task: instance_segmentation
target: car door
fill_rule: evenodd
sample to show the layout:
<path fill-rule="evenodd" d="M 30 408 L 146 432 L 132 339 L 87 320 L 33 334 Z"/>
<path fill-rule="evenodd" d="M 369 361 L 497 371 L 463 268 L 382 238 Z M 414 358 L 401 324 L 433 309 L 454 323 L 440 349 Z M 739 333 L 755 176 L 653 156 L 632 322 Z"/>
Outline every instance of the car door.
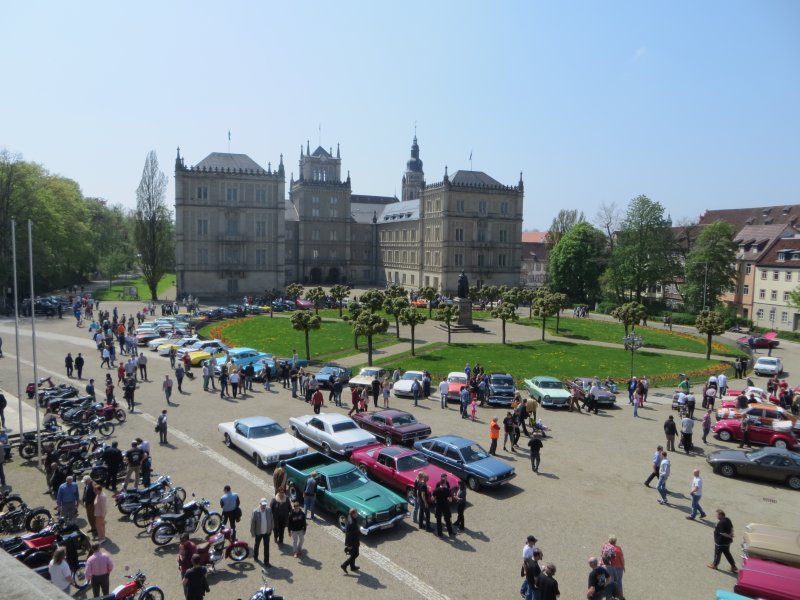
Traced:
<path fill-rule="evenodd" d="M 448 469 L 460 478 L 464 479 L 469 475 L 469 471 L 459 451 L 455 446 L 448 444 L 445 449 L 445 460 L 447 461 Z"/>
<path fill-rule="evenodd" d="M 395 461 L 394 457 L 388 455 L 382 451 L 377 457 L 376 463 L 373 468 L 373 475 L 377 481 L 385 483 L 393 482 L 394 477 Z"/>
<path fill-rule="evenodd" d="M 431 440 L 422 443 L 422 447 L 426 450 L 426 454 L 431 462 L 442 467 L 446 467 L 445 456 L 444 458 L 445 447 L 442 442 L 435 440 Z"/>
<path fill-rule="evenodd" d="M 368 430 L 375 434 L 379 437 L 384 438 L 386 433 L 386 418 L 382 415 L 373 415 L 364 421 L 369 424 Z"/>
<path fill-rule="evenodd" d="M 760 458 L 753 462 L 755 468 L 751 469 L 749 474 L 760 478 L 774 481 L 777 480 L 781 481 L 786 477 L 782 475 L 781 462 L 782 457 L 773 455 L 769 455 Z"/>
<path fill-rule="evenodd" d="M 235 444 L 239 447 L 249 452 L 250 448 L 250 444 L 248 440 L 248 427 L 241 423 L 236 423 L 234 430 L 234 436 Z"/>
<path fill-rule="evenodd" d="M 316 498 L 316 502 L 324 508 L 329 511 L 335 512 L 335 508 L 332 503 L 332 496 L 329 487 L 329 482 L 325 474 L 319 474 L 316 478 L 317 485 Z"/>
<path fill-rule="evenodd" d="M 751 422 L 749 437 L 753 443 L 769 445 L 773 435 L 773 430 L 762 425 L 760 421 L 755 422 Z"/>

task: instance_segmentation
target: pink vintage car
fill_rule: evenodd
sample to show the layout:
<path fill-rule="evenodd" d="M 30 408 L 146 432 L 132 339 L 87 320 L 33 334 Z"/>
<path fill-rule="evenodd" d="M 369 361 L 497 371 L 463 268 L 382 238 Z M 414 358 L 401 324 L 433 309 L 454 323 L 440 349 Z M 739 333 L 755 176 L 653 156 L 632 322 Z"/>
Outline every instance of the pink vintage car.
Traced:
<path fill-rule="evenodd" d="M 800 587 L 800 569 L 772 561 L 767 561 L 751 557 L 746 557 L 738 574 L 738 578 L 733 591 L 751 598 L 757 598 L 765 600 L 797 600 Z"/>

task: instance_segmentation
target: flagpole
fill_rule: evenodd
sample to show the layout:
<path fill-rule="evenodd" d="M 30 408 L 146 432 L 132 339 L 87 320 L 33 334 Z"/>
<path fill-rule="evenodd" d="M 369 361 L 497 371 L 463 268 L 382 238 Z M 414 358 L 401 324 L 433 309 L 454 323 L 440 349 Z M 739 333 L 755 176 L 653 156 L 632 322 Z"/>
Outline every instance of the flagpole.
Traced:
<path fill-rule="evenodd" d="M 22 393 L 21 382 L 20 359 L 19 328 L 19 308 L 17 278 L 16 236 L 16 224 L 15 219 L 11 219 L 13 276 L 14 303 L 15 307 L 15 334 L 16 356 L 17 388 L 19 420 L 19 433 L 22 437 L 23 429 Z M 30 309 L 34 310 L 32 304 Z"/>
<path fill-rule="evenodd" d="M 40 416 L 38 408 L 38 376 L 35 327 L 34 279 L 33 264 L 32 223 L 29 218 L 28 223 L 29 268 L 30 282 L 31 316 L 31 328 L 33 359 L 33 363 L 34 385 L 35 389 L 34 394 L 34 408 L 36 417 L 37 450 L 39 458 L 39 464 L 41 467 L 42 461 L 41 434 L 40 427 Z"/>

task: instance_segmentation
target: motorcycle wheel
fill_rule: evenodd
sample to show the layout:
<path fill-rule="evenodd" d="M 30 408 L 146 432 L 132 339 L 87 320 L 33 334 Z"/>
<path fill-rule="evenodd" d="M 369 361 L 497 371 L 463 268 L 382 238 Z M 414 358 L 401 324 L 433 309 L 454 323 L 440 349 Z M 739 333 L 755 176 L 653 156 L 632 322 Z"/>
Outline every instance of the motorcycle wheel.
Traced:
<path fill-rule="evenodd" d="M 57 461 L 59 465 L 64 466 L 69 466 L 74 459 L 70 452 L 61 452 L 57 457 Z"/>
<path fill-rule="evenodd" d="M 37 451 L 37 445 L 33 443 L 24 443 L 19 448 L 19 453 L 22 458 L 26 460 L 30 460 L 36 455 Z"/>
<path fill-rule="evenodd" d="M 159 516 L 160 512 L 154 505 L 143 505 L 134 511 L 131 516 L 135 526 L 142 529 L 146 528 L 155 518 Z"/>
<path fill-rule="evenodd" d="M 18 509 L 22 505 L 22 500 L 20 496 L 16 494 L 12 494 L 5 497 L 0 503 L 0 512 L 10 512 Z"/>
<path fill-rule="evenodd" d="M 177 533 L 175 529 L 172 525 L 165 523 L 157 526 L 153 531 L 151 535 L 151 539 L 156 546 L 164 546 L 170 543 Z"/>
<path fill-rule="evenodd" d="M 231 559 L 235 562 L 239 562 L 245 560 L 249 557 L 249 547 L 245 546 L 237 546 L 232 548 L 229 555 Z"/>
<path fill-rule="evenodd" d="M 164 595 L 163 591 L 159 588 L 155 586 L 151 586 L 146 589 L 139 595 L 138 600 L 164 600 Z"/>
<path fill-rule="evenodd" d="M 51 518 L 51 514 L 46 508 L 38 508 L 29 512 L 26 518 L 25 525 L 28 530 L 34 532 L 40 532 L 47 524 Z"/>
<path fill-rule="evenodd" d="M 73 581 L 76 588 L 80 591 L 84 590 L 89 587 L 89 582 L 85 575 L 85 565 L 82 565 L 78 567 L 73 574 Z"/>
<path fill-rule="evenodd" d="M 105 482 L 107 478 L 108 472 L 107 468 L 104 466 L 98 466 L 91 469 L 90 476 L 95 482 Z"/>
<path fill-rule="evenodd" d="M 117 409 L 114 414 L 115 418 L 119 421 L 120 425 L 126 421 L 127 415 L 125 411 L 121 409 Z"/>
<path fill-rule="evenodd" d="M 114 433 L 115 427 L 112 423 L 106 421 L 99 425 L 98 430 L 105 438 L 110 437 Z"/>
<path fill-rule="evenodd" d="M 184 488 L 179 486 L 172 489 L 175 493 L 176 502 L 180 502 L 181 506 L 185 502 L 186 498 L 186 492 Z"/>
<path fill-rule="evenodd" d="M 78 425 L 69 428 L 67 432 L 69 436 L 82 436 L 87 433 L 85 427 Z"/>
<path fill-rule="evenodd" d="M 218 532 L 222 527 L 222 517 L 219 512 L 212 511 L 204 516 L 201 521 L 201 526 L 204 532 L 209 535 Z"/>

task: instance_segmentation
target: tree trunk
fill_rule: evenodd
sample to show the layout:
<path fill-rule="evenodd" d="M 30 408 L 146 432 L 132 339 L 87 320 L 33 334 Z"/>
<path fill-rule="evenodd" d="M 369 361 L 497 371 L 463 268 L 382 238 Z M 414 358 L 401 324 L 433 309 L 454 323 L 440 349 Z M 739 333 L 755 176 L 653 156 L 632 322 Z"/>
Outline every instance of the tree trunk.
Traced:
<path fill-rule="evenodd" d="M 368 366 L 372 366 L 372 336 L 368 334 L 367 338 L 368 344 Z"/>
<path fill-rule="evenodd" d="M 357 350 L 359 349 L 358 345 L 358 341 L 359 335 L 355 333 L 354 334 L 354 349 Z"/>
<path fill-rule="evenodd" d="M 396 337 L 399 341 L 400 338 L 399 321 L 399 316 L 396 315 L 395 317 L 396 333 Z"/>
<path fill-rule="evenodd" d="M 448 341 L 448 345 L 451 345 L 451 328 L 449 320 L 447 323 Z"/>
<path fill-rule="evenodd" d="M 415 356 L 415 328 L 412 324 L 410 327 L 411 337 L 411 352 L 412 356 Z"/>
<path fill-rule="evenodd" d="M 343 317 L 343 307 L 341 299 L 339 302 L 339 318 L 342 319 Z"/>
<path fill-rule="evenodd" d="M 432 304 L 431 306 L 432 301 L 428 300 L 429 317 L 427 318 L 431 319 L 432 317 Z"/>
<path fill-rule="evenodd" d="M 546 318 L 543 314 L 542 316 L 542 321 L 541 340 L 544 341 L 545 339 L 545 334 Z"/>
<path fill-rule="evenodd" d="M 306 356 L 306 360 L 310 360 L 310 355 L 309 334 L 309 330 L 305 330 L 305 340 Z"/>
<path fill-rule="evenodd" d="M 504 344 L 505 346 L 506 340 L 506 320 L 502 318 L 502 344 Z"/>
<path fill-rule="evenodd" d="M 556 314 L 556 334 L 560 333 L 559 332 L 560 320 L 560 309 Z"/>

